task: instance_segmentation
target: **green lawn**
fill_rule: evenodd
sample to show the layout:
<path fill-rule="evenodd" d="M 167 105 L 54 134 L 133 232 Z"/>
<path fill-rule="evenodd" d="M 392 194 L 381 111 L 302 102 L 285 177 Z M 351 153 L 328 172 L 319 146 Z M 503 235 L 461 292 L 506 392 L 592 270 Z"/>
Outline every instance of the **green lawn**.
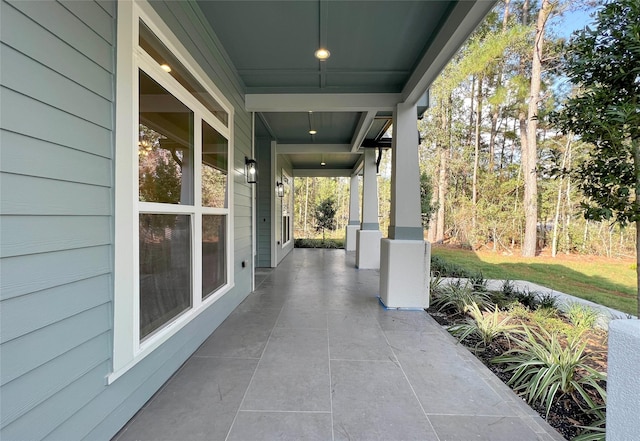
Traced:
<path fill-rule="evenodd" d="M 585 299 L 635 315 L 637 311 L 636 282 L 636 268 L 628 261 L 587 256 L 559 256 L 555 259 L 550 257 L 540 256 L 533 258 L 524 258 L 517 256 L 506 256 L 489 252 L 475 252 L 467 250 L 433 246 L 432 254 L 445 260 L 456 264 L 470 271 L 481 272 L 486 279 L 526 280 L 559 291 Z"/>

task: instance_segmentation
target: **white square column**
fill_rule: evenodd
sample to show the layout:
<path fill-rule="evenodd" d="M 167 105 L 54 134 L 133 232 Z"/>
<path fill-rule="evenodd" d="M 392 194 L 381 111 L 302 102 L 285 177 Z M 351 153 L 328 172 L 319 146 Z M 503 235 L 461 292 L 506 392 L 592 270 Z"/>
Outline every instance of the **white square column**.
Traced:
<path fill-rule="evenodd" d="M 625 441 L 637 439 L 640 429 L 640 381 L 638 377 L 638 366 L 640 366 L 640 320 L 636 319 L 612 320 L 609 325 L 608 361 L 607 398 L 607 411 L 606 440 L 611 441 Z"/>
<path fill-rule="evenodd" d="M 351 176 L 350 189 L 349 219 L 349 223 L 346 227 L 345 236 L 345 251 L 355 251 L 357 246 L 356 235 L 358 230 L 360 230 L 359 209 L 358 175 L 356 174 Z"/>
<path fill-rule="evenodd" d="M 385 307 L 417 309 L 427 308 L 429 304 L 430 254 L 430 244 L 424 240 L 421 216 L 419 159 L 418 150 L 417 108 L 415 104 L 400 103 L 395 107 L 393 115 L 392 172 L 391 181 L 391 207 L 388 239 L 382 239 L 380 263 L 380 298 Z"/>
<path fill-rule="evenodd" d="M 378 230 L 358 230 L 356 233 L 356 267 L 362 269 L 380 269 L 380 250 L 382 233 Z"/>
<path fill-rule="evenodd" d="M 362 221 L 360 230 L 356 232 L 356 267 L 363 269 L 380 269 L 380 240 L 382 235 L 379 229 L 378 216 L 378 200 L 375 150 L 371 149 L 365 149 L 363 165 L 363 191 L 362 214 Z"/>
<path fill-rule="evenodd" d="M 426 309 L 429 305 L 428 291 L 430 279 L 430 243 L 425 241 L 382 239 L 380 253 L 380 299 L 387 308 Z"/>
<path fill-rule="evenodd" d="M 357 245 L 356 236 L 358 231 L 360 231 L 360 225 L 359 223 L 356 225 L 352 225 L 350 224 L 346 226 L 345 231 L 345 251 L 355 251 Z"/>

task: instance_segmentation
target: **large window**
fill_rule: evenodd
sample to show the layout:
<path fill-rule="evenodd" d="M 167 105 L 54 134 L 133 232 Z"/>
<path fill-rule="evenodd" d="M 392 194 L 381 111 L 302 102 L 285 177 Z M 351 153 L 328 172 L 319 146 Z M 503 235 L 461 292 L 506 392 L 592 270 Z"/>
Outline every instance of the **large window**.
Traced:
<path fill-rule="evenodd" d="M 231 129 L 233 118 L 232 108 L 171 33 L 147 5 L 124 2 L 119 9 L 119 30 L 116 165 L 116 271 L 114 319 L 114 372 L 112 380 L 153 350 L 232 287 L 233 277 L 229 263 L 232 259 L 231 210 L 232 180 L 229 175 L 232 158 Z M 130 38 L 128 54 L 126 37 Z M 127 34 L 127 21 L 131 30 Z"/>

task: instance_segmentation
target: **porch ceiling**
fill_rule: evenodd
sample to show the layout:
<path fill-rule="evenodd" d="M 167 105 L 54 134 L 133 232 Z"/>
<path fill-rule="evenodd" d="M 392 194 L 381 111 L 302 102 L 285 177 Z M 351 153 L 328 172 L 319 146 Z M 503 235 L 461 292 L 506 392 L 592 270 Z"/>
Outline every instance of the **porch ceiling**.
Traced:
<path fill-rule="evenodd" d="M 494 4 L 494 0 L 460 1 L 406 0 L 262 0 L 258 1 L 210 0 L 196 1 L 235 68 L 245 88 L 247 110 L 258 112 L 261 122 L 258 135 L 268 135 L 280 144 L 307 145 L 307 151 L 289 155 L 295 169 L 321 168 L 317 157 L 323 153 L 333 154 L 328 146 L 348 145 L 349 149 L 339 155 L 339 161 L 332 163 L 326 157 L 327 167 L 353 168 L 359 159 L 362 144 L 374 145 L 381 135 L 381 128 L 388 126 L 393 105 L 400 102 L 418 103 L 420 112 L 426 109 L 426 91 L 443 67 Z M 324 63 L 315 59 L 314 51 L 325 46 L 332 54 Z M 318 132 L 314 135 L 308 135 L 311 128 Z M 304 155 L 315 155 L 313 160 Z"/>

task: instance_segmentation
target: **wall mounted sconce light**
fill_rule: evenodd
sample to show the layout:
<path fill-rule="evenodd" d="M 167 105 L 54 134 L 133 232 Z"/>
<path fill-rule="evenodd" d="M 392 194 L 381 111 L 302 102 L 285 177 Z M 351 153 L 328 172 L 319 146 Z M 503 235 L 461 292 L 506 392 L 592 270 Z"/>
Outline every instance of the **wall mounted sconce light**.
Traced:
<path fill-rule="evenodd" d="M 284 197 L 284 184 L 281 182 L 277 181 L 276 184 L 276 193 L 278 197 Z"/>
<path fill-rule="evenodd" d="M 251 159 L 245 156 L 245 174 L 247 183 L 252 184 L 257 183 L 258 174 L 256 165 L 257 165 L 256 159 Z"/>

